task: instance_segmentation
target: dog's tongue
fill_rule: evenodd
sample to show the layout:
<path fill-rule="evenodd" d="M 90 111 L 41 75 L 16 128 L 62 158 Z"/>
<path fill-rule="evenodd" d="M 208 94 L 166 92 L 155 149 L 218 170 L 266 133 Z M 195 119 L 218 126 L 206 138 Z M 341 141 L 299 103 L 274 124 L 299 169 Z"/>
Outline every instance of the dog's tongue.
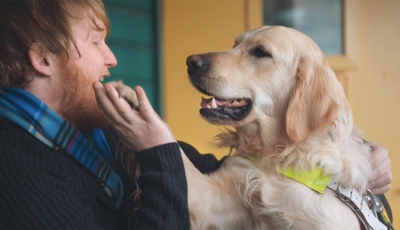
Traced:
<path fill-rule="evenodd" d="M 203 108 L 207 108 L 211 109 L 212 108 L 216 108 L 220 106 L 225 105 L 229 107 L 233 107 L 244 106 L 248 104 L 249 103 L 245 100 L 241 99 L 237 99 L 233 100 L 234 99 L 226 100 L 222 100 L 214 97 L 212 98 L 206 99 L 202 97 L 201 107 Z"/>

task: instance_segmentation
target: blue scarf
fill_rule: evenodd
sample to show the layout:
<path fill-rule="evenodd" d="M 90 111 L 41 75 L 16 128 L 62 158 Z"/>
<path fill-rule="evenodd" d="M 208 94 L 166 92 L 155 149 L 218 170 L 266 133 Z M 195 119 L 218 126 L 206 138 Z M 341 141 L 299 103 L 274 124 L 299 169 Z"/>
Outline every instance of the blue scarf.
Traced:
<path fill-rule="evenodd" d="M 106 140 L 103 132 L 99 129 L 88 131 L 84 135 L 64 120 L 44 103 L 33 95 L 24 90 L 15 88 L 1 88 L 0 97 L 0 118 L 10 120 L 30 133 L 43 143 L 50 147 L 68 154 L 99 179 L 101 184 L 113 200 L 117 208 L 119 209 L 123 195 L 123 187 L 121 178 L 116 169 L 112 166 L 113 162 L 113 157 L 109 146 Z"/>

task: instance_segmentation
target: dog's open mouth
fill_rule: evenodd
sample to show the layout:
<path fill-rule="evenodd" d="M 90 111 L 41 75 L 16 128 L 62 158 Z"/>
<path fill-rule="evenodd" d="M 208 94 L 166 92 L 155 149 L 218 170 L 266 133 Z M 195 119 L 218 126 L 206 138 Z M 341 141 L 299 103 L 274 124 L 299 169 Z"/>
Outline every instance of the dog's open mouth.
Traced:
<path fill-rule="evenodd" d="M 228 119 L 230 118 L 234 120 L 239 121 L 245 118 L 249 113 L 251 109 L 251 100 L 247 99 L 222 99 L 215 97 L 210 98 L 206 99 L 202 97 L 200 113 L 203 117 L 208 118 Z"/>

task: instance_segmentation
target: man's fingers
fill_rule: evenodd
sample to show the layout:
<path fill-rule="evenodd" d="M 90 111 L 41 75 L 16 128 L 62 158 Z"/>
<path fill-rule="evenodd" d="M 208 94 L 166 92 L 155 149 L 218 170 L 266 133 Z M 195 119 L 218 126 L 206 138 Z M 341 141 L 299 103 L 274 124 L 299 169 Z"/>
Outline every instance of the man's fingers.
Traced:
<path fill-rule="evenodd" d="M 382 147 L 376 143 L 372 141 L 368 141 L 368 144 L 371 146 L 372 152 L 371 156 L 369 160 L 372 170 L 372 177 L 368 185 L 369 189 L 375 194 L 381 194 L 387 192 L 390 188 L 390 183 L 392 182 L 393 176 L 391 172 L 391 162 L 388 156 L 388 150 Z"/>
<path fill-rule="evenodd" d="M 98 82 L 96 82 L 92 85 L 95 92 L 97 104 L 101 115 L 110 125 L 112 125 L 122 121 L 122 118 L 120 117 L 113 104 L 110 100 L 103 86 Z"/>
<path fill-rule="evenodd" d="M 385 185 L 385 186 L 377 188 L 370 188 L 371 192 L 376 195 L 379 195 L 384 193 L 390 190 L 390 185 Z"/>
<path fill-rule="evenodd" d="M 372 188 L 376 188 L 383 187 L 390 184 L 392 181 L 393 177 L 392 173 L 388 172 L 386 172 L 380 177 L 374 180 L 371 180 L 369 183 L 369 187 Z"/>
<path fill-rule="evenodd" d="M 380 146 L 375 142 L 371 141 L 367 141 L 368 145 L 369 145 L 373 148 Z"/>
<path fill-rule="evenodd" d="M 376 179 L 380 178 L 389 171 L 390 173 L 391 167 L 390 168 L 391 162 L 389 158 L 387 158 L 387 159 L 380 163 L 381 164 L 372 169 L 372 174 L 373 172 L 372 179 L 372 180 L 376 180 Z"/>
<path fill-rule="evenodd" d="M 110 84 L 105 84 L 104 87 L 110 100 L 118 113 L 126 122 L 130 123 L 130 124 L 135 122 L 134 120 L 136 117 L 134 113 L 136 112 L 130 106 L 122 97 L 120 97 L 118 93 L 114 87 Z"/>
<path fill-rule="evenodd" d="M 388 150 L 382 147 L 376 143 L 372 141 L 368 141 L 367 143 L 369 144 L 372 150 L 372 153 L 370 161 L 371 167 L 373 169 L 374 169 L 380 165 L 383 161 L 388 158 Z"/>
<path fill-rule="evenodd" d="M 138 86 L 136 86 L 135 89 L 139 105 L 139 109 L 142 115 L 143 119 L 147 121 L 154 118 L 154 114 L 156 114 L 153 109 L 142 87 Z"/>

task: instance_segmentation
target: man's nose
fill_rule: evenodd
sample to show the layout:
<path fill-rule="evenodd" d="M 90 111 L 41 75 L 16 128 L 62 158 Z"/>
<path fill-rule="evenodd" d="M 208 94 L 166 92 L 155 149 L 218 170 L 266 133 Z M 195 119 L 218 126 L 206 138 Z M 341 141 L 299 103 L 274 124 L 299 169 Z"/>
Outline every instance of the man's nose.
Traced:
<path fill-rule="evenodd" d="M 105 57 L 105 63 L 108 68 L 112 68 L 116 66 L 117 64 L 117 60 L 113 53 L 107 45 L 106 44 Z"/>

